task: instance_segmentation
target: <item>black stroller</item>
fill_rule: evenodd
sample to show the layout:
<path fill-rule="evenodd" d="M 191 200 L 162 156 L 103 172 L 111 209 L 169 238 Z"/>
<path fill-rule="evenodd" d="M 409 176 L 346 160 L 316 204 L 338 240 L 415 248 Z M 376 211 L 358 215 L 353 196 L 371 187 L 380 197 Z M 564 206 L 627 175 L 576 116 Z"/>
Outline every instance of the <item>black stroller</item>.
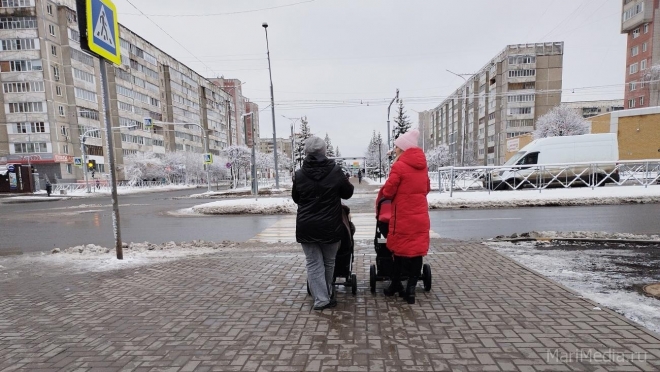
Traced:
<path fill-rule="evenodd" d="M 357 281 L 356 274 L 351 272 L 354 259 L 354 242 L 353 237 L 356 230 L 354 225 L 350 220 L 350 208 L 347 206 L 342 204 L 342 219 L 344 227 L 341 244 L 336 256 L 335 267 L 333 277 L 333 285 L 342 285 L 345 287 L 351 287 L 351 291 L 354 296 L 357 292 Z M 309 284 L 307 282 L 307 293 L 311 295 Z M 344 278 L 344 282 L 337 282 L 337 278 Z"/>
<path fill-rule="evenodd" d="M 376 217 L 377 221 L 374 243 L 376 254 L 376 264 L 370 265 L 370 289 L 372 293 L 376 293 L 376 282 L 381 281 L 390 280 L 393 264 L 392 252 L 386 247 L 389 223 L 391 216 L 391 200 L 382 199 L 378 201 L 377 209 L 377 213 Z M 432 283 L 432 279 L 431 268 L 429 264 L 423 264 L 421 277 L 425 291 L 430 291 Z M 401 278 L 404 282 L 407 278 L 406 273 L 403 273 Z"/>

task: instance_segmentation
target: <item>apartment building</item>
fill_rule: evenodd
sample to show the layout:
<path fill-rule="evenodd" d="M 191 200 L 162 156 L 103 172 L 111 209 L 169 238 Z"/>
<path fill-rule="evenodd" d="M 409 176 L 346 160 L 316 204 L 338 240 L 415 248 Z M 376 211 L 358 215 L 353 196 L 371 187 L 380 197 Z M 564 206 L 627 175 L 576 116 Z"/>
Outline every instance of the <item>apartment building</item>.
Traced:
<path fill-rule="evenodd" d="M 232 105 L 237 108 L 236 109 L 233 116 L 233 123 L 229 128 L 229 145 L 246 145 L 246 132 L 244 131 L 242 118 L 246 111 L 246 104 L 245 106 L 246 99 L 242 93 L 242 87 L 243 83 L 237 79 L 227 79 L 223 77 L 219 78 L 210 79 L 210 81 L 220 87 L 231 96 Z"/>
<path fill-rule="evenodd" d="M 277 145 L 278 153 L 284 153 L 288 158 L 292 158 L 292 154 L 293 152 L 292 148 L 293 144 L 291 138 L 277 138 Z M 273 145 L 273 138 L 272 137 L 268 138 L 260 138 L 258 141 L 258 148 L 260 152 L 265 153 L 273 153 L 274 146 Z"/>
<path fill-rule="evenodd" d="M 61 0 L 57 3 L 46 0 L 1 0 L 0 5 L 0 78 L 3 88 L 0 101 L 0 159 L 0 164 L 33 164 L 42 176 L 65 183 L 84 178 L 82 168 L 73 167 L 73 158 L 82 155 L 81 140 L 84 136 L 84 149 L 89 158 L 95 160 L 98 173 L 108 173 L 102 86 L 99 61 L 82 50 L 79 43 L 78 23 L 74 0 Z M 145 152 L 163 154 L 168 151 L 205 151 L 204 132 L 209 133 L 209 151 L 217 155 L 232 142 L 232 133 L 244 141 L 243 132 L 237 124 L 237 112 L 245 112 L 247 107 L 254 112 L 254 124 L 258 125 L 258 107 L 242 98 L 239 106 L 231 94 L 120 24 L 121 65 L 108 68 L 110 115 L 116 160 L 121 180 L 124 156 Z M 153 119 L 154 128 L 145 128 L 143 124 L 146 117 Z"/>
<path fill-rule="evenodd" d="M 563 42 L 509 45 L 476 73 L 466 78 L 466 82 L 439 105 L 430 111 L 431 146 L 442 144 L 448 145 L 453 165 L 496 165 L 505 163 L 506 139 L 534 131 L 536 119 L 561 103 L 561 96 L 564 46 Z"/>
<path fill-rule="evenodd" d="M 654 43 L 660 42 L 660 27 L 655 29 L 660 13 L 660 3 L 655 0 L 622 0 L 622 16 L 621 33 L 627 35 L 626 80 L 624 103 L 626 109 L 639 108 L 660 105 L 659 82 L 660 74 L 649 74 L 651 67 L 660 63 L 660 45 L 655 47 Z"/>
<path fill-rule="evenodd" d="M 566 102 L 561 104 L 573 108 L 579 114 L 584 118 L 588 118 L 599 115 L 605 113 L 622 110 L 624 109 L 624 102 L 621 98 L 621 100 L 608 100 L 586 101 L 582 101 Z"/>

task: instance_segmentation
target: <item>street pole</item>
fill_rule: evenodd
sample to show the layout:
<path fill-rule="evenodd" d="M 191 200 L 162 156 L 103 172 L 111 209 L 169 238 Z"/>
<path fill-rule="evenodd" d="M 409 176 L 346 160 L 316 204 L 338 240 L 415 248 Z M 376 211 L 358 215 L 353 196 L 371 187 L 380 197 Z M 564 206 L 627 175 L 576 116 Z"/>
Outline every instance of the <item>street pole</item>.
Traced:
<path fill-rule="evenodd" d="M 209 154 L 210 150 L 209 137 L 208 130 L 204 128 L 200 125 L 200 127 L 204 133 L 205 145 L 205 153 Z M 210 174 L 210 170 L 211 164 L 205 164 L 207 179 L 207 192 L 211 192 Z"/>
<path fill-rule="evenodd" d="M 467 93 L 463 101 L 464 110 L 463 115 L 463 119 L 461 143 L 461 166 L 464 166 L 465 147 L 466 139 L 467 111 L 468 113 L 467 104 Z M 468 83 L 467 79 L 463 76 L 455 73 L 447 69 L 446 71 L 463 79 L 467 89 L 467 83 Z M 474 74 L 471 75 L 474 76 Z M 487 130 L 487 125 L 486 128 Z"/>
<path fill-rule="evenodd" d="M 117 189 L 117 178 L 115 166 L 115 162 L 113 142 L 113 134 L 110 119 L 110 117 L 109 83 L 107 77 L 107 64 L 105 60 L 99 57 L 102 83 L 104 109 L 105 113 L 106 135 L 106 146 L 108 154 L 111 182 L 111 188 L 113 211 L 112 215 L 113 221 L 113 229 L 115 241 L 117 259 L 122 260 L 123 258 L 123 250 L 121 236 L 120 222 L 119 207 Z"/>
<path fill-rule="evenodd" d="M 378 145 L 379 143 L 379 183 L 382 182 L 382 141 L 379 140 Z"/>
<path fill-rule="evenodd" d="M 387 118 L 387 125 L 388 141 L 387 146 L 388 144 L 388 149 L 391 149 L 393 147 L 392 144 L 392 140 L 390 136 L 390 112 L 392 104 L 398 99 L 399 95 L 399 91 L 397 88 L 395 97 L 393 98 L 388 107 Z"/>
<path fill-rule="evenodd" d="M 84 175 L 85 184 L 86 184 L 87 193 L 91 193 L 90 187 L 88 181 L 87 163 L 86 158 L 85 141 L 86 137 L 85 136 L 86 132 L 85 134 L 81 135 L 81 145 L 82 163 L 82 167 Z"/>
<path fill-rule="evenodd" d="M 258 201 L 258 185 L 257 178 L 256 155 L 256 149 L 255 132 L 254 123 L 251 130 L 252 134 L 252 138 L 251 145 L 252 143 L 251 159 L 252 167 L 251 165 L 252 187 L 252 192 L 255 196 Z M 244 128 L 248 129 L 247 128 L 246 118 L 249 116 L 253 119 L 253 112 L 242 114 L 243 125 L 244 123 Z M 246 138 L 247 141 L 247 135 Z"/>
<path fill-rule="evenodd" d="M 270 85 L 271 103 L 272 118 L 273 128 L 273 139 L 274 159 L 275 175 L 275 179 L 276 189 L 279 189 L 279 183 L 278 160 L 277 148 L 276 127 L 275 111 L 274 98 L 274 92 L 272 78 L 272 73 L 267 32 L 268 24 L 264 22 L 261 27 L 264 27 L 266 37 L 267 49 L 267 56 L 269 68 Z"/>

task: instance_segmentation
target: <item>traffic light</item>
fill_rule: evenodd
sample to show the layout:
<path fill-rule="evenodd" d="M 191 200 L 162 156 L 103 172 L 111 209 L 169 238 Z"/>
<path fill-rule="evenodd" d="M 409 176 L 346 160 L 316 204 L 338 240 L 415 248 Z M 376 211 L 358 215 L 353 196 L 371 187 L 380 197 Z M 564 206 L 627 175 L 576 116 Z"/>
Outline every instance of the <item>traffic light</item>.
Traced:
<path fill-rule="evenodd" d="M 96 161 L 94 160 L 89 160 L 88 159 L 87 166 L 88 171 L 94 171 L 96 168 Z"/>

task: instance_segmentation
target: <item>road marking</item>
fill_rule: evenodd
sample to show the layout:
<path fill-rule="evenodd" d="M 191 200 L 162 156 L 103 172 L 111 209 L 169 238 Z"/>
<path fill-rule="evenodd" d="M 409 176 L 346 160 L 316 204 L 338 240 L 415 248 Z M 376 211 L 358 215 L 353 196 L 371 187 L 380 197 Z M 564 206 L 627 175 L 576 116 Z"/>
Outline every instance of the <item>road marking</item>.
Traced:
<path fill-rule="evenodd" d="M 440 221 L 445 222 L 464 221 L 483 221 L 502 220 L 520 220 L 523 218 L 479 218 L 477 219 L 444 219 Z"/>
<path fill-rule="evenodd" d="M 288 242 L 295 242 L 296 215 L 289 215 L 281 218 L 274 224 L 249 240 L 249 242 L 265 242 L 269 243 Z M 356 227 L 356 231 L 354 237 L 354 241 L 367 240 L 373 240 L 375 237 L 375 226 L 376 224 L 375 213 L 356 213 L 351 215 L 351 220 Z M 430 238 L 441 238 L 437 233 L 430 231 Z"/>

